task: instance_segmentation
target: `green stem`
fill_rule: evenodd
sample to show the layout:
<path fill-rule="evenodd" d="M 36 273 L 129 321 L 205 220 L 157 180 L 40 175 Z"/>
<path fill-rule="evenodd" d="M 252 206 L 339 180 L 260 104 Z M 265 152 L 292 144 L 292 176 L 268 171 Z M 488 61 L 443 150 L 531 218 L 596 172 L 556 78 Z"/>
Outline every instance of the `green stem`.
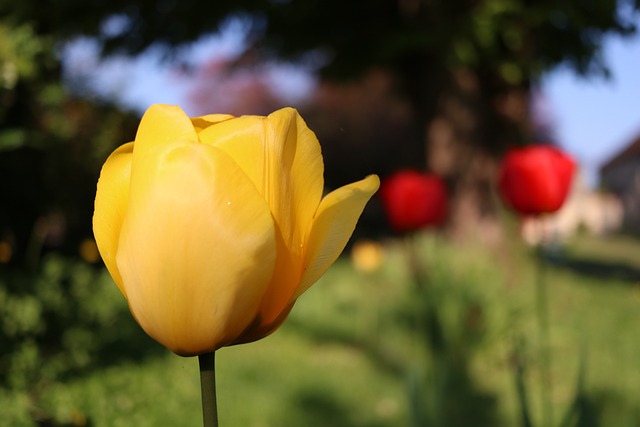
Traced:
<path fill-rule="evenodd" d="M 407 236 L 406 242 L 406 249 L 408 261 L 408 266 L 415 286 L 415 290 L 421 302 L 416 320 L 419 330 L 425 334 L 432 349 L 436 355 L 443 356 L 445 346 L 443 329 L 440 320 L 438 310 L 438 290 L 434 288 L 420 261 L 419 252 L 419 239 L 417 234 Z"/>
<path fill-rule="evenodd" d="M 537 270 L 536 297 L 537 314 L 540 339 L 541 379 L 542 424 L 545 427 L 550 427 L 553 419 L 550 397 L 551 391 L 551 364 L 550 347 L 549 316 L 547 287 L 545 277 L 545 269 L 543 256 L 541 248 L 538 254 Z"/>
<path fill-rule="evenodd" d="M 523 348 L 522 340 L 518 339 L 515 344 L 514 351 L 514 355 L 516 375 L 516 387 L 520 409 L 521 427 L 533 427 L 530 414 L 527 396 L 527 390 L 525 380 L 526 373 L 525 370 L 525 365 L 522 359 L 522 354 L 524 353 Z"/>
<path fill-rule="evenodd" d="M 215 352 L 198 355 L 199 362 L 201 386 L 203 417 L 203 427 L 218 427 L 218 422 L 215 377 Z"/>
<path fill-rule="evenodd" d="M 414 291 L 418 300 L 415 315 L 415 332 L 417 336 L 416 343 L 425 340 L 432 357 L 431 375 L 427 384 L 420 384 L 421 370 L 414 370 L 411 374 L 412 421 L 414 425 L 428 425 L 438 427 L 444 425 L 443 418 L 443 406 L 446 383 L 446 359 L 444 335 L 438 312 L 438 291 L 433 286 L 421 263 L 420 256 L 419 237 L 415 233 L 406 237 L 406 251 L 408 266 L 414 285 Z M 422 395 L 426 393 L 426 398 Z"/>

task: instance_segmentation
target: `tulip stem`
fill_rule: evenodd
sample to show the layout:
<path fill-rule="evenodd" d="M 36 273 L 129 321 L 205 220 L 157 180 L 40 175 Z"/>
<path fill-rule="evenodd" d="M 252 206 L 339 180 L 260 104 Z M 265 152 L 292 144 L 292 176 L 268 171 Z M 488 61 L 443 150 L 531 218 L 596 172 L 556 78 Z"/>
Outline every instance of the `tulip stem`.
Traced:
<path fill-rule="evenodd" d="M 215 377 L 215 352 L 198 355 L 199 362 L 201 385 L 203 420 L 203 427 L 218 427 L 218 422 Z"/>
<path fill-rule="evenodd" d="M 537 255 L 537 282 L 536 301 L 538 322 L 540 341 L 541 373 L 541 391 L 542 413 L 543 426 L 550 426 L 552 422 L 552 407 L 550 398 L 551 390 L 551 367 L 550 344 L 550 335 L 548 299 L 544 260 L 543 258 L 544 254 L 542 244 Z"/>

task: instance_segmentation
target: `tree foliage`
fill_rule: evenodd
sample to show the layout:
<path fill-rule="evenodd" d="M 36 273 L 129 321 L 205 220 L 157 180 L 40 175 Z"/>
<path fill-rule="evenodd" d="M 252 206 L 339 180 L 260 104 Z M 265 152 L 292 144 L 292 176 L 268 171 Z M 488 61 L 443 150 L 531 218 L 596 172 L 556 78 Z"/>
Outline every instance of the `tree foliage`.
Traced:
<path fill-rule="evenodd" d="M 451 146 L 499 151 L 504 145 L 524 139 L 528 129 L 518 106 L 526 103 L 531 81 L 555 66 L 565 63 L 585 74 L 606 70 L 600 54 L 602 40 L 607 34 L 628 35 L 635 31 L 631 11 L 640 7 L 625 0 L 453 0 L 242 0 L 205 3 L 193 0 L 64 0 L 0 0 L 0 308 L 0 349 L 0 386 L 0 394 L 13 390 L 32 394 L 21 409 L 32 408 L 32 417 L 48 417 L 37 412 L 38 393 L 52 381 L 89 369 L 100 354 L 129 356 L 142 350 L 137 345 L 123 351 L 119 341 L 128 315 L 119 295 L 104 294 L 107 278 L 75 259 L 98 260 L 90 241 L 95 186 L 101 164 L 114 147 L 133 138 L 137 118 L 107 101 L 73 89 L 83 85 L 64 80 L 62 52 L 66 43 L 81 35 L 96 38 L 106 55 L 121 52 L 135 55 L 152 46 L 166 46 L 168 54 L 208 33 L 220 30 L 230 18 L 245 24 L 248 51 L 259 60 L 277 58 L 316 63 L 320 74 L 327 82 L 317 94 L 318 106 L 308 109 L 326 153 L 328 185 L 352 181 L 372 171 L 383 174 L 400 165 L 424 165 L 427 150 L 434 160 L 439 134 L 449 135 L 456 143 Z M 441 172 L 455 179 L 475 169 L 461 148 L 449 157 L 454 166 Z M 140 343 L 140 331 L 126 331 L 129 343 Z M 47 249 L 68 253 L 71 257 L 42 256 Z M 349 85 L 334 83 L 351 78 Z M 253 85 L 244 90 L 255 96 Z"/>
<path fill-rule="evenodd" d="M 130 138 L 135 129 L 132 115 L 123 113 L 104 102 L 72 95 L 63 84 L 58 48 L 62 39 L 55 33 L 41 34 L 29 20 L 21 21 L 8 16 L 0 19 L 0 146 L 0 241 L 7 249 L 2 260 L 16 266 L 26 265 L 28 257 L 36 260 L 35 252 L 51 247 L 78 254 L 78 246 L 81 241 L 91 236 L 91 215 L 96 182 L 101 164 L 114 146 Z"/>
<path fill-rule="evenodd" d="M 428 124 L 444 114 L 452 124 L 464 114 L 474 116 L 468 129 L 452 126 L 472 146 L 497 151 L 507 144 L 524 138 L 527 128 L 502 107 L 516 90 L 528 91 L 531 81 L 553 67 L 566 62 L 583 74 L 606 70 L 600 54 L 602 38 L 608 34 L 628 35 L 635 30 L 632 11 L 639 6 L 626 0 L 579 1 L 483 0 L 378 0 L 345 2 L 340 0 L 245 0 L 217 2 L 210 5 L 193 0 L 127 1 L 84 0 L 0 2 L 0 207 L 0 239 L 13 245 L 15 261 L 22 262 L 38 219 L 62 212 L 69 247 L 90 233 L 91 202 L 99 166 L 112 147 L 131 138 L 135 126 L 131 115 L 124 114 L 108 102 L 70 92 L 69 85 L 63 84 L 61 51 L 66 42 L 82 35 L 96 38 L 107 55 L 115 52 L 138 53 L 152 46 L 179 47 L 224 26 L 230 18 L 245 24 L 248 49 L 260 58 L 285 58 L 295 60 L 312 60 L 325 80 L 356 78 L 380 69 L 392 77 L 391 96 L 408 104 L 410 131 L 397 146 L 400 152 L 403 146 L 413 159 L 420 159 L 428 151 L 423 148 Z M 52 232 L 42 241 L 56 243 Z"/>
<path fill-rule="evenodd" d="M 278 1 L 274 0 L 241 0 L 208 6 L 194 0 L 172 1 L 109 2 L 73 0 L 56 6 L 54 14 L 44 13 L 34 1 L 21 8 L 21 16 L 33 19 L 35 28 L 51 28 L 66 18 L 63 35 L 89 34 L 100 38 L 106 52 L 120 51 L 137 53 L 152 45 L 179 46 L 197 39 L 202 34 L 219 30 L 229 18 L 241 20 L 245 24 L 248 48 L 263 58 L 284 58 L 318 63 L 320 75 L 329 80 L 356 79 L 377 68 L 389 72 L 396 80 L 394 91 L 409 103 L 413 116 L 413 145 L 423 143 L 425 125 L 441 112 L 443 98 L 455 99 L 475 114 L 480 123 L 471 144 L 498 153 L 506 144 L 525 141 L 530 130 L 495 105 L 504 103 L 502 97 L 516 89 L 526 91 L 545 72 L 563 63 L 586 75 L 607 72 L 601 53 L 602 39 L 609 34 L 628 35 L 634 32 L 638 3 L 630 0 L 571 1 L 557 2 L 550 0 L 380 0 L 343 2 L 339 0 Z M 83 19 L 69 19 L 80 14 Z"/>
<path fill-rule="evenodd" d="M 582 73 L 603 67 L 599 56 L 602 36 L 608 33 L 627 35 L 636 30 L 631 10 L 639 5 L 628 0 L 579 1 L 573 0 L 563 2 L 522 0 L 381 0 L 344 2 L 339 0 L 280 1 L 272 0 L 253 0 L 223 1 L 210 6 L 195 0 L 128 1 L 70 0 L 63 2 L 0 2 L 0 15 L 13 24 L 28 23 L 36 35 L 49 35 L 55 42 L 81 35 L 93 35 L 104 41 L 107 51 L 120 50 L 137 53 L 154 44 L 178 45 L 196 40 L 200 35 L 217 31 L 229 17 L 242 17 L 247 24 L 253 41 L 269 48 L 273 54 L 294 57 L 316 50 L 328 54 L 325 70 L 329 75 L 352 75 L 375 66 L 399 67 L 403 58 L 430 56 L 442 60 L 432 66 L 447 66 L 494 67 L 510 61 L 525 69 L 540 72 L 566 60 Z M 105 25 L 114 17 L 122 18 L 118 26 Z"/>

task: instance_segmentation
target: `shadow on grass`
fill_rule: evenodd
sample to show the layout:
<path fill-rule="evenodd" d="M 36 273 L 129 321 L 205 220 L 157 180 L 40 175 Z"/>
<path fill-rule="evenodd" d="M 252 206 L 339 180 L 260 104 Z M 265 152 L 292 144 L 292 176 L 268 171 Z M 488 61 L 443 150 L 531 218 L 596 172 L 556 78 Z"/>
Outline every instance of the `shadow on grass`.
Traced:
<path fill-rule="evenodd" d="M 286 418 L 283 422 L 275 425 L 318 426 L 347 427 L 379 427 L 388 424 L 383 424 L 373 421 L 359 421 L 358 419 L 368 418 L 359 414 L 354 414 L 353 411 L 341 403 L 333 394 L 321 389 L 311 387 L 295 391 L 294 397 L 294 407 L 297 409 L 292 413 L 290 412 L 286 414 Z"/>
<path fill-rule="evenodd" d="M 418 375 L 411 370 L 415 364 L 402 349 L 388 349 L 375 340 L 357 336 L 345 330 L 333 329 L 324 324 L 303 323 L 292 317 L 287 324 L 288 329 L 301 334 L 318 344 L 342 345 L 358 350 L 382 371 L 392 375 L 400 383 L 406 385 L 407 395 L 415 425 L 421 425 L 433 427 L 464 427 L 472 425 L 478 427 L 498 427 L 500 423 L 497 413 L 497 397 L 481 389 L 471 375 L 469 368 L 473 352 L 463 340 L 447 345 L 437 363 L 424 361 L 430 373 L 426 376 Z M 334 410 L 338 413 L 340 408 L 329 408 L 337 403 L 330 400 L 324 395 L 317 395 L 310 393 L 301 395 L 305 400 L 310 416 L 321 410 Z M 329 424 L 338 426 L 357 425 L 351 421 L 345 425 L 344 420 Z"/>
<path fill-rule="evenodd" d="M 406 374 L 405 366 L 397 356 L 396 352 L 386 351 L 383 347 L 376 344 L 370 339 L 355 335 L 351 331 L 328 327 L 324 325 L 312 323 L 304 323 L 294 317 L 290 317 L 286 322 L 286 328 L 297 334 L 298 333 L 317 344 L 331 344 L 344 346 L 355 349 L 364 354 L 380 369 L 395 376 L 402 376 Z"/>
<path fill-rule="evenodd" d="M 603 389 L 598 389 L 585 393 L 580 393 L 576 398 L 572 406 L 560 425 L 560 427 L 596 427 L 619 426 L 640 426 L 640 408 L 633 405 L 627 397 L 615 391 Z"/>
<path fill-rule="evenodd" d="M 443 417 L 445 422 L 440 425 L 455 427 L 475 426 L 480 427 L 495 427 L 500 425 L 497 413 L 497 396 L 480 389 L 468 372 L 469 360 L 462 360 L 448 363 L 449 377 L 445 386 L 443 402 L 444 413 Z"/>
<path fill-rule="evenodd" d="M 541 255 L 544 261 L 553 266 L 566 269 L 578 274 L 601 279 L 613 279 L 632 284 L 640 282 L 640 269 L 636 267 L 620 262 L 604 261 L 600 259 L 574 256 L 567 254 L 548 253 Z"/>

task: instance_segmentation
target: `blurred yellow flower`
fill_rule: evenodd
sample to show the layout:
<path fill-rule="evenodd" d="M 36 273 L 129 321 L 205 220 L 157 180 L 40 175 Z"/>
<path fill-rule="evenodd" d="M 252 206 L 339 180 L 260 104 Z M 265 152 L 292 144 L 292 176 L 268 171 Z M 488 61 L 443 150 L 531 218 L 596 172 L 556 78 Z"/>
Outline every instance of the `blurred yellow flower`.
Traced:
<path fill-rule="evenodd" d="M 6 241 L 0 241 L 0 263 L 7 263 L 11 260 L 13 253 L 12 247 L 10 243 Z"/>
<path fill-rule="evenodd" d="M 79 253 L 82 259 L 90 263 L 95 263 L 100 259 L 100 255 L 98 251 L 96 243 L 93 239 L 84 239 L 79 246 Z"/>
<path fill-rule="evenodd" d="M 97 246 L 109 272 L 127 300 L 133 316 L 150 336 L 179 355 L 190 356 L 214 351 L 222 346 L 254 341 L 271 333 L 283 322 L 298 297 L 321 277 L 343 250 L 365 205 L 379 187 L 379 178 L 374 175 L 335 190 L 323 198 L 323 162 L 319 143 L 295 109 L 278 110 L 267 117 L 247 116 L 209 115 L 191 119 L 178 107 L 154 104 L 145 114 L 141 121 L 135 140 L 116 149 L 103 166 L 97 189 L 93 222 Z"/>
<path fill-rule="evenodd" d="M 384 258 L 384 250 L 381 244 L 375 241 L 369 240 L 359 240 L 352 246 L 351 255 L 352 262 L 356 270 L 365 273 L 372 273 L 378 270 Z"/>

